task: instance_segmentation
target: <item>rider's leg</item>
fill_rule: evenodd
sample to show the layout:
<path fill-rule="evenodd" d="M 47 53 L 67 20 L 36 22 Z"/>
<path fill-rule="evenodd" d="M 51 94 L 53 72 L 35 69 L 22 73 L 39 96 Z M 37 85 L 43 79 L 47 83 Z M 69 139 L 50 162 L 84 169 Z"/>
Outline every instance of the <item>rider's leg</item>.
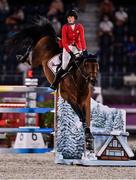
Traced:
<path fill-rule="evenodd" d="M 73 58 L 69 55 L 70 56 L 68 61 L 65 61 L 65 58 L 64 61 L 63 64 L 64 62 L 64 67 L 66 71 L 67 72 L 68 72 L 74 67 L 76 59 L 81 53 L 76 47 L 77 46 L 69 46 L 69 48 L 73 53 L 75 56 L 75 58 Z M 69 53 L 68 52 L 68 54 L 69 54 Z"/>
<path fill-rule="evenodd" d="M 59 69 L 58 70 L 55 77 L 54 81 L 50 87 L 55 90 L 56 89 L 57 89 L 59 83 L 63 74 L 65 74 L 66 71 L 65 70 L 68 64 L 70 59 L 70 55 L 69 54 L 65 49 L 66 48 L 63 48 L 62 61 L 62 67 Z"/>
<path fill-rule="evenodd" d="M 67 52 L 65 48 L 63 48 L 62 61 L 62 68 L 64 71 L 67 67 L 69 63 L 71 57 L 69 53 Z"/>
<path fill-rule="evenodd" d="M 68 62 L 70 62 L 71 58 L 70 54 L 67 52 L 65 48 L 63 48 L 62 61 L 62 68 L 60 68 L 56 74 L 54 81 L 50 87 L 55 90 L 55 88 L 56 90 L 61 79 L 62 75 L 69 71 L 69 70 L 72 65 Z M 69 46 L 70 50 L 75 54 L 79 52 L 75 46 Z"/>

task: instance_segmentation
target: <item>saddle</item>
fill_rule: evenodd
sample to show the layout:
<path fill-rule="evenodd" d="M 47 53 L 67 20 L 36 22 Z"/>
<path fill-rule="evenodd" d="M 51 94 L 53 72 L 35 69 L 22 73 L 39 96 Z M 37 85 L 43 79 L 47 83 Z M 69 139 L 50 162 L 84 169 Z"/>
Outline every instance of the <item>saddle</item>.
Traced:
<path fill-rule="evenodd" d="M 97 58 L 98 58 L 96 54 L 90 54 L 86 56 L 84 56 L 82 55 L 78 57 L 75 58 L 77 59 L 71 59 L 65 71 L 67 72 L 65 73 L 68 73 L 77 69 L 83 61 L 88 61 L 97 62 Z M 58 66 L 57 69 L 57 71 L 60 67 L 61 69 L 62 61 L 62 53 L 59 57 L 61 62 Z"/>
<path fill-rule="evenodd" d="M 62 66 L 62 53 L 58 55 L 57 56 L 52 58 L 48 63 L 48 66 L 56 76 L 57 72 L 58 73 Z M 71 70 L 76 69 L 76 64 L 77 64 L 79 60 L 75 59 L 71 59 L 67 67 L 64 71 L 64 74 L 66 74 L 71 71 Z"/>

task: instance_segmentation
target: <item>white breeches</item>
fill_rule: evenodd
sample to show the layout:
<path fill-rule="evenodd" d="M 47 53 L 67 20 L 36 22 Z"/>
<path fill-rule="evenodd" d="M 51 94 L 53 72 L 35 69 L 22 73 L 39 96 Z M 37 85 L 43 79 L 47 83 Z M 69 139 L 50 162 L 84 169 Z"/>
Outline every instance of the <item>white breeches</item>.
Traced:
<path fill-rule="evenodd" d="M 67 52 L 65 48 L 63 48 L 62 61 L 62 69 L 65 70 L 67 66 L 68 65 L 71 58 L 70 54 Z M 77 56 L 79 56 L 80 53 L 81 55 L 81 51 L 79 51 L 75 46 L 71 46 L 70 44 L 69 49 Z M 76 55 L 76 54 L 77 54 L 78 55 Z"/>

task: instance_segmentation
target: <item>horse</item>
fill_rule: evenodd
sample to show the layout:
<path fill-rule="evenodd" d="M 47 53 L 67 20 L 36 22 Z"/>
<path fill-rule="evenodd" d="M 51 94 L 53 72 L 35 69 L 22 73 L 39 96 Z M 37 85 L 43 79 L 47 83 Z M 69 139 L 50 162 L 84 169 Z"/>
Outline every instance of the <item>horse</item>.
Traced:
<path fill-rule="evenodd" d="M 80 120 L 82 121 L 85 134 L 85 145 L 86 149 L 93 153 L 93 138 L 92 134 L 90 130 L 90 118 L 91 120 L 90 113 L 90 99 L 92 95 L 93 91 L 93 85 L 91 81 L 96 80 L 98 72 L 99 65 L 95 58 L 84 58 L 80 55 L 74 63 L 75 69 L 68 72 L 61 80 L 59 84 L 58 92 L 59 92 L 62 98 L 68 102 L 79 117 Z M 12 48 L 23 47 L 31 49 L 29 56 L 26 57 L 25 62 L 28 62 L 32 67 L 37 67 L 40 65 L 42 65 L 45 77 L 46 77 L 50 84 L 52 84 L 54 80 L 55 75 L 48 66 L 49 60 L 56 55 L 61 53 L 62 49 L 59 46 L 58 42 L 58 38 L 55 31 L 53 27 L 49 21 L 45 20 L 45 18 L 41 18 L 35 23 L 28 27 L 23 29 L 15 35 L 10 39 L 10 45 L 12 42 Z"/>

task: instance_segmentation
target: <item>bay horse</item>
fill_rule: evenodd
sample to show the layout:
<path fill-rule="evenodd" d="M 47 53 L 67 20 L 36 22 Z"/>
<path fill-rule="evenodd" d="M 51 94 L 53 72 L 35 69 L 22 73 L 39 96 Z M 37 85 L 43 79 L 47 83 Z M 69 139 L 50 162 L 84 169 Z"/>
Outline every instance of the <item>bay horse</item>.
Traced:
<path fill-rule="evenodd" d="M 85 59 L 81 56 L 79 59 L 78 64 L 76 64 L 76 69 L 67 73 L 67 74 L 61 81 L 59 85 L 59 90 L 61 97 L 69 103 L 73 109 L 77 114 L 82 122 L 85 133 L 85 141 L 86 141 L 85 145 L 87 150 L 93 153 L 93 142 L 92 144 L 93 137 L 90 130 L 90 118 L 91 120 L 90 113 L 90 101 L 93 91 L 93 86 L 91 82 L 96 79 L 98 71 L 99 66 L 96 59 L 91 59 L 85 58 Z M 60 53 L 61 53 L 61 49 L 59 47 L 56 33 L 49 21 L 45 20 L 45 18 L 40 18 L 36 23 L 22 30 L 15 35 L 10 39 L 10 45 L 12 42 L 12 48 L 18 48 L 25 47 L 31 49 L 31 57 L 25 59 L 25 62 L 29 62 L 32 67 L 36 67 L 42 65 L 45 76 L 51 85 L 54 80 L 54 75 L 48 66 L 48 63 L 51 58 Z"/>

